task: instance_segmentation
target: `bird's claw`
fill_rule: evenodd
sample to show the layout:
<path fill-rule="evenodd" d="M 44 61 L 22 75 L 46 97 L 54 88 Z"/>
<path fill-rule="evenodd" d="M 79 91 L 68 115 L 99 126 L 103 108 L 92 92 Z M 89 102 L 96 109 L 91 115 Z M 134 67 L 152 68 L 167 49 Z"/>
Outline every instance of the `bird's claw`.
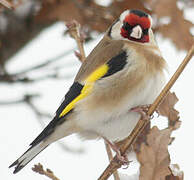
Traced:
<path fill-rule="evenodd" d="M 149 105 L 142 105 L 131 108 L 130 111 L 139 113 L 141 116 L 143 120 L 147 120 L 155 118 L 154 117 L 154 115 L 149 116 L 147 113 L 151 105 L 152 104 L 147 104 Z M 158 109 L 156 109 L 155 112 L 157 113 L 157 117 L 161 116 L 160 115 L 160 113 Z"/>
<path fill-rule="evenodd" d="M 116 153 L 116 160 L 114 161 L 118 161 L 116 162 L 123 166 L 127 166 L 125 167 L 123 168 L 126 169 L 127 169 L 129 165 L 130 161 L 128 159 L 127 154 L 121 155 L 121 153 L 117 154 L 119 153 Z"/>
<path fill-rule="evenodd" d="M 111 148 L 116 154 L 116 158 L 115 161 L 121 165 L 127 166 L 126 167 L 127 169 L 130 162 L 128 159 L 128 157 L 126 153 L 125 152 L 122 156 L 120 149 L 113 143 L 106 138 L 104 136 L 103 138 L 105 141 Z"/>

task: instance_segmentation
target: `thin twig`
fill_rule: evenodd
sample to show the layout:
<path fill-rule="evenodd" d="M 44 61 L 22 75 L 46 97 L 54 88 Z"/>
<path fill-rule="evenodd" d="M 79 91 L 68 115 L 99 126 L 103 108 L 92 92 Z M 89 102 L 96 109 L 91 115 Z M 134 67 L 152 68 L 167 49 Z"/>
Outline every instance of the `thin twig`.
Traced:
<path fill-rule="evenodd" d="M 49 169 L 44 170 L 42 165 L 39 163 L 38 165 L 34 165 L 34 167 L 32 169 L 33 171 L 42 175 L 44 175 L 48 177 L 53 180 L 61 180 L 55 176 L 53 172 Z"/>
<path fill-rule="evenodd" d="M 194 54 L 194 45 L 193 45 L 187 54 L 187 55 L 183 61 L 180 65 L 177 70 L 163 89 L 160 94 L 156 99 L 152 105 L 150 107 L 147 113 L 147 115 L 151 116 L 162 101 L 165 97 L 180 75 L 184 69 L 185 67 L 191 59 Z M 130 135 L 127 137 L 125 142 L 121 147 L 121 154 L 124 155 L 125 153 L 131 146 L 135 141 L 138 136 L 142 131 L 149 121 L 150 120 L 144 120 L 140 119 Z M 107 180 L 107 178 L 111 176 L 117 169 L 121 167 L 121 165 L 117 160 L 116 155 L 99 178 L 98 180 Z"/>
<path fill-rule="evenodd" d="M 113 158 L 112 152 L 110 146 L 104 141 L 107 153 L 109 160 L 110 163 Z M 115 180 L 120 180 L 118 173 L 118 171 L 115 171 L 113 174 Z"/>
<path fill-rule="evenodd" d="M 44 62 L 39 64 L 25 69 L 15 73 L 10 74 L 12 73 L 6 72 L 6 71 L 0 74 L 0 82 L 11 83 L 15 83 L 19 82 L 25 83 L 29 83 L 41 81 L 50 78 L 60 78 L 57 73 L 58 72 L 55 72 L 51 74 L 47 74 L 37 78 L 30 78 L 26 76 L 26 74 L 33 71 L 38 70 L 42 68 L 42 69 L 49 65 L 51 65 L 50 64 L 62 59 L 63 57 L 68 55 L 72 53 L 75 48 L 73 48 L 66 51 L 61 54 L 57 55 L 56 57 L 50 58 L 46 60 L 44 60 Z M 64 66 L 59 66 L 59 68 L 62 68 Z M 67 78 L 69 78 L 68 75 Z M 62 78 L 64 78 L 63 76 Z"/>
<path fill-rule="evenodd" d="M 68 29 L 68 31 L 71 37 L 75 39 L 78 46 L 79 52 L 75 52 L 75 54 L 82 63 L 85 59 L 86 58 L 84 49 L 83 44 L 85 38 L 84 34 L 80 31 L 80 25 L 77 21 L 73 20 L 73 21 L 66 23 L 66 25 Z"/>

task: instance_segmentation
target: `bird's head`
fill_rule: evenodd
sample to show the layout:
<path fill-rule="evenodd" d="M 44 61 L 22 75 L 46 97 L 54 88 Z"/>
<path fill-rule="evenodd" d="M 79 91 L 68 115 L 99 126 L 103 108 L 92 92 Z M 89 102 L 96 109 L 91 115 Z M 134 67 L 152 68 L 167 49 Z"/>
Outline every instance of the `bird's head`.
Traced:
<path fill-rule="evenodd" d="M 108 34 L 112 39 L 119 40 L 123 40 L 123 39 L 137 42 L 142 43 L 148 43 L 150 40 L 150 36 L 152 35 L 151 30 L 152 23 L 152 19 L 150 15 L 142 11 L 138 10 L 126 10 L 120 15 L 119 19 L 116 20 L 111 27 L 108 32 Z"/>

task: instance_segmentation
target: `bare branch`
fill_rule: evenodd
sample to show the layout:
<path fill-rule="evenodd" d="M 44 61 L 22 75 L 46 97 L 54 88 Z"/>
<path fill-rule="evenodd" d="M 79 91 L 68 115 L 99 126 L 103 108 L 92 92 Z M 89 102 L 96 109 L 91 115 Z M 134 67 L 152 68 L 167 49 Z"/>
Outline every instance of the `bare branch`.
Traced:
<path fill-rule="evenodd" d="M 50 58 L 46 60 L 44 60 L 44 62 L 34 66 L 27 68 L 26 69 L 16 73 L 12 73 L 12 74 L 5 71 L 1 74 L 0 75 L 0 82 L 10 83 L 14 83 L 18 82 L 27 83 L 35 82 L 43 80 L 50 78 L 59 78 L 57 72 L 55 72 L 51 74 L 44 75 L 40 77 L 34 79 L 29 77 L 26 77 L 26 74 L 35 70 L 40 70 L 38 69 L 44 68 L 49 65 L 56 62 L 57 61 L 61 60 L 64 57 L 70 54 L 74 51 L 75 48 L 71 48 L 73 49 L 70 49 L 61 54 L 57 55 L 56 57 Z M 68 78 L 70 77 L 65 77 Z M 60 68 L 62 68 L 61 66 Z"/>

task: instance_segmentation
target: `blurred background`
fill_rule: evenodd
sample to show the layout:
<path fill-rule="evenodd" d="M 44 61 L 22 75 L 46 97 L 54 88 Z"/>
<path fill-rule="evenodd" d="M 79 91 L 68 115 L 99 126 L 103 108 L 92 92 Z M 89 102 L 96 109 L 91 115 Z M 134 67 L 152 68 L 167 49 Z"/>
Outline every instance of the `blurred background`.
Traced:
<path fill-rule="evenodd" d="M 169 66 L 169 72 L 167 79 L 172 75 L 185 56 L 194 41 L 193 37 L 194 33 L 194 0 L 188 0 L 101 0 L 8 0 L 0 0 L 0 124 L 0 138 L 1 142 L 0 147 L 0 179 L 10 180 L 35 179 L 48 179 L 48 178 L 35 173 L 31 169 L 32 166 L 40 162 L 46 167 L 50 168 L 60 179 L 97 179 L 107 165 L 108 161 L 103 141 L 81 141 L 76 134 L 50 146 L 17 175 L 13 175 L 8 166 L 25 151 L 30 143 L 40 132 L 52 118 L 56 110 L 70 86 L 81 64 L 73 52 L 77 49 L 77 45 L 74 39 L 69 36 L 65 23 L 74 20 L 78 21 L 81 25 L 81 31 L 85 36 L 84 48 L 87 56 L 100 40 L 108 27 L 121 12 L 127 9 L 140 9 L 150 14 L 153 18 L 153 29 L 160 49 Z M 194 160 L 193 155 L 194 150 L 193 137 L 193 131 L 194 123 L 192 114 L 193 110 L 194 89 L 193 82 L 194 72 L 193 70 L 194 64 L 192 59 L 188 66 L 172 89 L 176 94 L 179 100 L 175 107 L 180 113 L 182 124 L 180 129 L 173 133 L 176 139 L 170 147 L 171 163 L 178 163 L 180 167 L 184 172 L 185 179 L 190 179 L 193 174 L 193 169 L 191 164 Z M 134 161 L 127 170 L 120 170 L 125 174 L 136 174 L 138 170 L 138 163 Z M 159 118 L 153 123 L 162 128 L 166 125 L 166 121 Z M 135 177 L 131 176 L 131 180 Z"/>

